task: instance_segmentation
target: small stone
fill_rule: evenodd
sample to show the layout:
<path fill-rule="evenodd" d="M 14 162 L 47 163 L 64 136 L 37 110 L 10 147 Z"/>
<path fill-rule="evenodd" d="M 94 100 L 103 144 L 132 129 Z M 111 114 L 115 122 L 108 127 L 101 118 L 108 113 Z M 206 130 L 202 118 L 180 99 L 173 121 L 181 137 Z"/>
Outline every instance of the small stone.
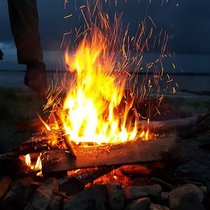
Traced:
<path fill-rule="evenodd" d="M 58 190 L 58 181 L 55 179 L 49 179 L 39 187 L 36 190 L 33 194 L 30 200 L 27 204 L 24 210 L 32 210 L 30 209 L 37 210 L 46 210 L 51 200 L 52 194 L 53 194 L 53 190 Z"/>
<path fill-rule="evenodd" d="M 176 173 L 176 174 L 182 177 L 184 177 L 193 178 L 202 179 L 203 175 L 208 173 L 208 167 L 206 167 L 206 166 L 202 164 L 197 161 L 196 161 L 192 160 L 194 161 L 189 162 L 178 167 L 177 166 Z"/>
<path fill-rule="evenodd" d="M 109 201 L 109 204 L 112 210 L 122 210 L 124 206 L 124 198 L 122 186 L 118 183 L 111 183 L 107 185 Z"/>
<path fill-rule="evenodd" d="M 174 209 L 180 206 L 182 198 L 187 195 L 189 194 L 193 194 L 194 195 L 198 198 L 200 202 L 202 202 L 204 197 L 202 190 L 198 187 L 192 184 L 186 184 L 173 190 L 169 193 L 169 204 L 170 208 Z"/>
<path fill-rule="evenodd" d="M 1 210 L 16 209 L 24 209 L 24 207 L 27 203 L 31 196 L 33 191 L 34 191 L 34 186 L 30 183 L 32 183 L 32 178 L 30 177 L 25 177 L 13 183 L 8 191 L 4 197 L 1 201 L 1 205 L 0 208 Z"/>
<path fill-rule="evenodd" d="M 138 198 L 150 196 L 153 197 L 160 197 L 161 193 L 161 186 L 159 184 L 155 184 L 153 185 L 136 186 L 130 186 L 125 188 L 124 193 L 125 199 L 129 200 L 133 200 Z"/>
<path fill-rule="evenodd" d="M 150 199 L 148 198 L 140 198 L 138 199 L 133 201 L 129 204 L 127 206 L 125 209 L 126 210 L 149 210 L 150 204 Z"/>
<path fill-rule="evenodd" d="M 150 206 L 150 210 L 170 210 L 168 207 L 156 204 L 151 204 Z"/>
<path fill-rule="evenodd" d="M 169 193 L 167 192 L 161 192 L 161 200 L 164 201 L 168 201 L 169 197 Z"/>
<path fill-rule="evenodd" d="M 167 192 L 172 190 L 173 188 L 173 186 L 169 183 L 166 182 L 161 179 L 156 177 L 152 177 L 151 180 L 152 181 L 158 184 L 160 184 L 163 190 L 167 191 Z"/>
<path fill-rule="evenodd" d="M 64 192 L 65 192 L 67 196 L 71 196 L 76 194 L 84 190 L 84 186 L 78 179 L 74 177 L 70 177 L 68 180 L 60 185 L 59 191 Z"/>
<path fill-rule="evenodd" d="M 191 193 L 184 195 L 181 199 L 180 204 L 179 206 L 175 208 L 170 208 L 173 210 L 205 210 L 205 209 L 203 205 L 199 199 L 196 194 Z"/>
<path fill-rule="evenodd" d="M 63 198 L 59 195 L 57 195 L 53 194 L 51 198 L 51 200 L 48 206 L 47 210 L 61 210 L 62 208 Z"/>
<path fill-rule="evenodd" d="M 200 188 L 203 192 L 203 193 L 207 194 L 208 192 L 208 188 L 205 186 L 201 186 Z"/>

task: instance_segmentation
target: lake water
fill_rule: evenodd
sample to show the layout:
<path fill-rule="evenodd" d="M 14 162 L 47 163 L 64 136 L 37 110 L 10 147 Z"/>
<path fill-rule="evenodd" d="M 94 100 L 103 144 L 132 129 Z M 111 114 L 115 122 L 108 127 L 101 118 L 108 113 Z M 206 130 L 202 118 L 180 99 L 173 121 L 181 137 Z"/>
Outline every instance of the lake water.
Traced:
<path fill-rule="evenodd" d="M 172 80 L 173 78 L 173 83 L 177 83 L 179 87 L 178 89 L 177 87 L 178 92 L 181 89 L 195 90 L 202 91 L 210 91 L 210 74 L 196 75 L 195 74 L 191 75 L 185 75 L 180 74 L 178 75 L 171 75 Z M 24 77 L 24 71 L 11 71 L 7 70 L 9 71 L 0 71 L 0 87 L 12 87 L 25 88 L 23 83 Z M 48 77 L 50 82 L 53 81 L 57 80 L 57 74 L 54 72 L 48 72 Z M 61 78 L 65 75 L 61 72 L 60 76 Z M 139 77 L 143 77 L 143 74 L 142 76 Z"/>

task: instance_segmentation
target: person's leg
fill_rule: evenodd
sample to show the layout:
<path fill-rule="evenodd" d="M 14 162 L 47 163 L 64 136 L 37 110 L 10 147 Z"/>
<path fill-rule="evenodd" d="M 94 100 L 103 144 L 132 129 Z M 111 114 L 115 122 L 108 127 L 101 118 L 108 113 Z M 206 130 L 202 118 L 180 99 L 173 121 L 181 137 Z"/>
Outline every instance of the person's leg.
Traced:
<path fill-rule="evenodd" d="M 10 19 L 10 23 L 12 32 L 15 42 L 17 50 L 18 63 L 27 65 L 26 73 L 24 82 L 28 87 L 42 95 L 45 91 L 47 87 L 47 81 L 45 65 L 43 62 L 43 56 L 40 38 L 39 31 L 39 20 L 38 16 L 36 0 L 8 0 L 8 6 Z"/>

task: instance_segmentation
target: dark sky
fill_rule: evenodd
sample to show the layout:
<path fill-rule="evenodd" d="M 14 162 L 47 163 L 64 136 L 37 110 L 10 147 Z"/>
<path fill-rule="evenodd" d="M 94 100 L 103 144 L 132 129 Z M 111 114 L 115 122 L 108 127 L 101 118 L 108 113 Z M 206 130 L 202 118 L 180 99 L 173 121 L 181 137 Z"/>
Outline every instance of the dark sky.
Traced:
<path fill-rule="evenodd" d="M 174 51 L 178 54 L 210 54 L 210 0 L 152 0 L 127 0 L 127 4 L 119 5 L 120 11 L 123 7 L 124 14 L 123 23 L 125 25 L 130 24 L 130 32 L 135 33 L 138 24 L 147 13 L 154 21 L 159 30 L 162 28 L 167 31 L 171 38 L 169 44 L 170 51 Z M 58 50 L 61 42 L 63 33 L 72 30 L 72 29 L 82 23 L 78 19 L 78 11 L 75 13 L 75 8 L 74 1 L 76 1 L 78 5 L 82 5 L 85 0 L 69 0 L 68 7 L 65 11 L 64 6 L 64 0 L 37 0 L 40 19 L 40 31 L 44 50 Z M 7 4 L 7 0 L 0 0 L 0 46 L 5 43 L 6 43 L 14 47 L 13 41 L 10 30 L 8 18 Z M 64 19 L 65 14 L 73 14 L 72 18 Z M 113 7 L 109 7 L 110 13 L 114 10 Z M 125 2 L 122 0 L 117 0 L 120 2 Z M 115 0 L 109 0 L 113 2 Z"/>

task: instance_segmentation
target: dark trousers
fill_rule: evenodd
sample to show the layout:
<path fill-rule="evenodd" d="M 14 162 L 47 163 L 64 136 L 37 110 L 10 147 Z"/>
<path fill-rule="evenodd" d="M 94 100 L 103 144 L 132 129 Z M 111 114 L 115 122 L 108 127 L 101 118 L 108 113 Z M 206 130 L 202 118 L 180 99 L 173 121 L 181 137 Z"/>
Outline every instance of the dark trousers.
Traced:
<path fill-rule="evenodd" d="M 8 0 L 8 5 L 10 21 L 11 28 L 12 32 L 15 42 L 17 50 L 17 53 L 18 63 L 25 64 L 38 60 L 43 60 L 43 57 L 41 44 L 39 32 L 39 20 L 38 16 L 36 0 Z"/>

